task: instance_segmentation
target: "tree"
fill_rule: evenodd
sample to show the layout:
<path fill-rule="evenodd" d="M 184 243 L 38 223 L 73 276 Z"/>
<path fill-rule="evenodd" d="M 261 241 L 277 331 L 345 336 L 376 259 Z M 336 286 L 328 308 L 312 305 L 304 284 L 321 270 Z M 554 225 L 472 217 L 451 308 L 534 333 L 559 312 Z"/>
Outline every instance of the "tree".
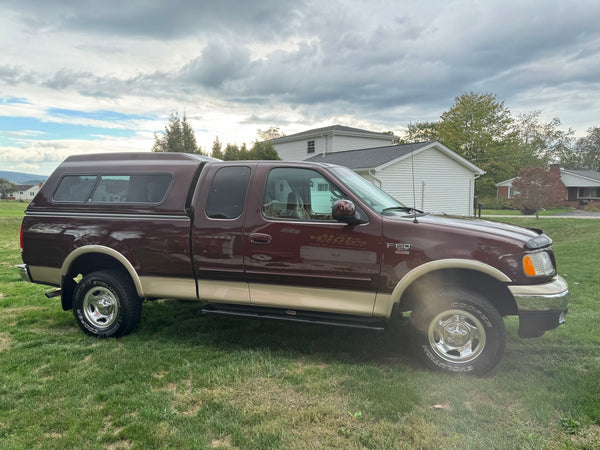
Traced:
<path fill-rule="evenodd" d="M 223 153 L 223 160 L 228 161 L 240 160 L 240 150 L 238 146 L 233 144 L 227 144 Z"/>
<path fill-rule="evenodd" d="M 228 161 L 237 160 L 279 160 L 280 158 L 271 143 L 264 141 L 255 141 L 251 149 L 249 150 L 244 142 L 241 147 L 228 143 L 221 159 Z"/>
<path fill-rule="evenodd" d="M 255 141 L 250 151 L 251 159 L 262 160 L 279 160 L 281 159 L 271 143 L 267 142 L 263 142 Z"/>
<path fill-rule="evenodd" d="M 481 160 L 492 157 L 508 146 L 512 147 L 516 142 L 516 136 L 513 130 L 513 120 L 508 109 L 504 106 L 504 102 L 497 102 L 495 93 L 479 94 L 472 92 L 455 98 L 455 103 L 450 109 L 442 114 L 439 126 L 439 140 L 445 145 L 470 161 Z"/>
<path fill-rule="evenodd" d="M 259 139 L 265 141 L 275 139 L 280 137 L 284 137 L 285 135 L 280 129 L 278 126 L 272 126 L 265 130 L 258 129 L 257 134 Z"/>
<path fill-rule="evenodd" d="M 169 115 L 169 122 L 166 126 L 162 136 L 154 135 L 155 139 L 152 149 L 153 152 L 173 152 L 196 153 L 201 153 L 201 149 L 197 145 L 193 130 L 188 122 L 185 113 L 181 120 L 176 112 Z"/>
<path fill-rule="evenodd" d="M 565 198 L 565 187 L 560 178 L 560 170 L 555 166 L 557 168 L 548 170 L 543 167 L 525 167 L 520 170 L 517 177 L 512 184 L 514 190 L 518 193 L 514 196 L 513 201 L 521 210 L 524 214 L 535 212 L 537 220 L 541 209 L 559 205 L 563 203 Z"/>
<path fill-rule="evenodd" d="M 545 124 L 540 120 L 541 111 L 533 111 L 527 113 L 521 114 L 517 117 L 515 128 L 520 140 L 521 152 L 521 162 L 523 166 L 533 165 L 533 161 L 548 163 L 546 162 L 557 161 L 568 152 L 572 151 L 574 131 L 570 128 L 566 131 L 560 130 L 561 122 L 559 118 L 555 117 Z"/>
<path fill-rule="evenodd" d="M 587 135 L 579 139 L 576 144 L 577 153 L 580 155 L 580 162 L 581 168 L 591 170 L 600 171 L 600 127 L 593 127 L 587 130 Z"/>
<path fill-rule="evenodd" d="M 435 141 L 439 140 L 439 126 L 440 122 L 434 122 L 425 121 L 421 122 L 409 123 L 406 131 L 398 141 L 399 145 L 405 144 L 421 142 Z"/>
<path fill-rule="evenodd" d="M 212 145 L 211 157 L 218 159 L 223 159 L 222 145 L 218 137 L 216 137 Z"/>
<path fill-rule="evenodd" d="M 7 194 L 15 191 L 16 189 L 16 185 L 8 180 L 3 178 L 0 178 L 0 198 L 4 198 Z"/>

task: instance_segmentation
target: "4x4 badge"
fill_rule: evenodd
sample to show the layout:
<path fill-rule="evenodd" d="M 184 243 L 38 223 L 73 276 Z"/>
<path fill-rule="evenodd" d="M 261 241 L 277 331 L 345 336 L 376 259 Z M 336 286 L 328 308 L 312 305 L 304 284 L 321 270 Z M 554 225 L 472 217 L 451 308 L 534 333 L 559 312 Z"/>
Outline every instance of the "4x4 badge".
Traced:
<path fill-rule="evenodd" d="M 410 251 L 411 245 L 406 243 L 387 243 L 387 248 L 390 249 L 394 249 L 396 254 L 410 254 Z"/>

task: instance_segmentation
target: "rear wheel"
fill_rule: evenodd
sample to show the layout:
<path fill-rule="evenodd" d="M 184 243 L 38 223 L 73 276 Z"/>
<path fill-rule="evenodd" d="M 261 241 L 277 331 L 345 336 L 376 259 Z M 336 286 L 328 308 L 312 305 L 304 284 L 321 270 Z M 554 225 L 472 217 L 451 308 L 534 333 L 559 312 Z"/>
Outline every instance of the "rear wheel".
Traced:
<path fill-rule="evenodd" d="M 503 318 L 488 300 L 479 293 L 463 289 L 451 287 L 437 293 L 434 298 L 424 299 L 417 304 L 411 314 L 411 341 L 413 349 L 428 367 L 447 372 L 460 372 L 481 375 L 493 369 L 497 364 L 505 350 L 506 334 Z"/>
<path fill-rule="evenodd" d="M 107 337 L 120 336 L 130 333 L 138 325 L 141 315 L 142 304 L 129 277 L 119 271 L 98 271 L 85 276 L 76 286 L 73 296 L 73 310 L 75 318 L 82 330 L 87 334 L 99 337 Z"/>

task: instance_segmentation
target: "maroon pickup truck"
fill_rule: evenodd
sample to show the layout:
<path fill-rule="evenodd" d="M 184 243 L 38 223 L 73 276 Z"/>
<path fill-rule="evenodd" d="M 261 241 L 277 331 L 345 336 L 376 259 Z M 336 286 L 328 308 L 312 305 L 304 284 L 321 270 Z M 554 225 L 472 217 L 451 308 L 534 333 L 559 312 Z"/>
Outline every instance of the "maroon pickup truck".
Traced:
<path fill-rule="evenodd" d="M 568 286 L 557 274 L 551 239 L 541 231 L 476 220 L 431 216 L 403 205 L 347 168 L 324 164 L 271 161 L 222 162 L 195 155 L 171 153 L 126 153 L 70 156 L 53 173 L 26 210 L 21 232 L 22 259 L 19 271 L 27 281 L 59 287 L 49 297 L 61 296 L 63 310 L 72 309 L 82 331 L 99 337 L 120 336 L 131 332 L 140 320 L 143 299 L 169 298 L 202 300 L 205 314 L 286 320 L 381 330 L 410 313 L 410 344 L 429 367 L 445 371 L 481 374 L 493 369 L 503 354 L 506 339 L 503 315 L 519 315 L 519 336 L 536 337 L 564 322 L 567 311 Z"/>

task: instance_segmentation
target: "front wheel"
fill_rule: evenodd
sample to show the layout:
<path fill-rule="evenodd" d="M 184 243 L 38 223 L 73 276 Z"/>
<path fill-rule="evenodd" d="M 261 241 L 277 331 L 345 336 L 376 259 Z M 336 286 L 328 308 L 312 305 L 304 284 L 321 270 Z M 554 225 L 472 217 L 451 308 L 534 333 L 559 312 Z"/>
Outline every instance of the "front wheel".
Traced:
<path fill-rule="evenodd" d="M 113 337 L 125 335 L 133 331 L 139 322 L 141 315 L 142 304 L 129 277 L 120 272 L 111 270 L 94 272 L 84 277 L 76 286 L 73 294 L 74 304 L 73 310 L 76 321 L 82 330 L 87 334 L 99 337 Z"/>
<path fill-rule="evenodd" d="M 459 372 L 480 375 L 487 373 L 496 366 L 505 349 L 506 335 L 503 318 L 488 300 L 478 293 L 458 288 L 448 288 L 429 299 L 422 299 L 415 307 L 411 314 L 411 341 L 413 349 L 428 367 L 447 372 Z"/>

